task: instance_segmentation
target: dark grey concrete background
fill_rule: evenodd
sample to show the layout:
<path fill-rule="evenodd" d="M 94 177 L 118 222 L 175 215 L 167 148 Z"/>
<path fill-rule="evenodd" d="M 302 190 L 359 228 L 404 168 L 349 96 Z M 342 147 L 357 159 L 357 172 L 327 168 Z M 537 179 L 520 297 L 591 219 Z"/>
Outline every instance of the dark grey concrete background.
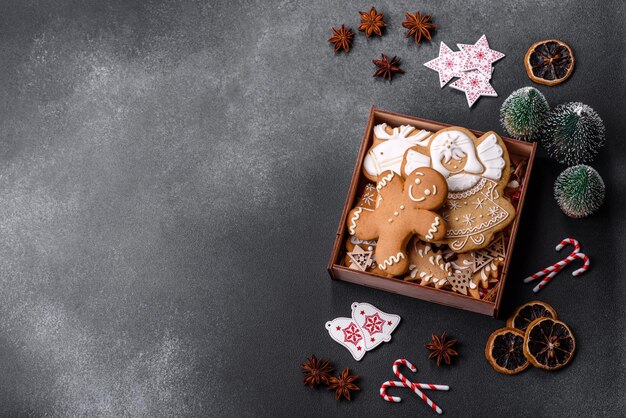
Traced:
<path fill-rule="evenodd" d="M 344 23 L 356 29 L 359 10 L 368 10 L 369 2 L 109 1 L 19 1 L 0 3 L 0 413 L 5 416 L 324 416 L 435 415 L 406 390 L 402 404 L 388 404 L 378 397 L 379 383 L 392 377 L 391 362 L 401 356 L 416 362 L 419 380 L 450 384 L 451 392 L 431 394 L 449 416 L 626 416 L 625 306 L 626 286 L 623 275 L 625 167 L 624 110 L 626 106 L 624 1 L 438 1 L 374 3 L 390 24 L 384 38 L 367 40 L 358 33 L 352 53 L 334 55 L 327 41 L 331 27 Z M 485 339 L 504 321 L 330 280 L 325 270 L 370 105 L 483 130 L 500 129 L 497 110 L 512 90 L 529 84 L 521 59 L 529 44 L 551 36 L 570 42 L 576 54 L 576 72 L 563 86 L 541 89 L 552 105 L 567 101 L 583 101 L 599 111 L 607 126 L 607 145 L 593 163 L 607 182 L 608 198 L 600 213 L 581 221 L 562 216 L 551 195 L 552 182 L 563 167 L 539 155 L 509 278 L 504 313 L 535 296 L 521 278 L 560 257 L 552 248 L 562 237 L 575 236 L 592 259 L 593 269 L 578 279 L 563 273 L 538 296 L 553 305 L 576 333 L 578 347 L 574 363 L 557 374 L 532 369 L 512 378 L 495 373 L 482 356 Z M 439 88 L 436 74 L 421 65 L 436 56 L 439 43 L 474 43 L 484 32 L 494 48 L 508 55 L 496 65 L 492 82 L 500 97 L 483 98 L 469 111 L 462 92 Z M 352 301 L 366 301 L 403 318 L 391 341 L 357 361 L 329 338 L 323 324 L 334 317 L 349 315 Z M 361 389 L 352 402 L 336 402 L 332 394 L 303 387 L 298 364 L 311 354 L 332 358 L 338 368 L 349 367 L 361 376 Z M 427 360 L 424 345 L 431 333 L 445 331 L 462 341 L 456 366 L 438 368 Z M 439 28 L 430 44 L 415 45 L 400 26 L 405 11 L 432 13 Z M 373 60 L 382 52 L 401 57 L 406 74 L 389 83 L 372 78 Z"/>

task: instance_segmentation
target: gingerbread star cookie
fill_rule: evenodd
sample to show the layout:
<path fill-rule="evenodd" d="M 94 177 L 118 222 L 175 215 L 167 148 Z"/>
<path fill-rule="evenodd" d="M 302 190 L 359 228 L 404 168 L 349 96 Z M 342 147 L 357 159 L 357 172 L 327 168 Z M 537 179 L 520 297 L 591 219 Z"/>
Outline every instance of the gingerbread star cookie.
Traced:
<path fill-rule="evenodd" d="M 495 132 L 488 132 L 478 139 L 469 130 L 459 127 L 451 127 L 439 131 L 430 137 L 427 146 L 419 145 L 408 149 L 405 154 L 401 170 L 404 177 L 423 167 L 432 167 L 446 179 L 448 187 L 447 198 L 441 213 L 448 224 L 445 240 L 450 248 L 458 254 L 483 248 L 490 244 L 495 234 L 508 226 L 514 220 L 515 210 L 503 193 L 510 177 L 510 162 L 507 150 L 501 138 Z"/>

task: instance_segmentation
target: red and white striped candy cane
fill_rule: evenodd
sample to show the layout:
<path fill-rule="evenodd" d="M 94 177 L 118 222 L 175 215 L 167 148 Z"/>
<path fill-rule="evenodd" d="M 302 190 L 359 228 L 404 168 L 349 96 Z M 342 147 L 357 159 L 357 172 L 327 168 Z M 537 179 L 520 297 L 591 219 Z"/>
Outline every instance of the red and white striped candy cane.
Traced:
<path fill-rule="evenodd" d="M 399 371 L 398 366 L 402 364 L 408 367 L 411 371 L 415 372 L 416 368 L 410 362 L 405 359 L 397 359 L 393 364 L 393 370 L 396 375 L 402 382 L 404 386 L 409 387 L 430 407 L 439 414 L 443 413 L 442 409 L 420 391 L 418 387 L 410 381 Z"/>
<path fill-rule="evenodd" d="M 585 272 L 589 267 L 590 263 L 589 258 L 586 254 L 582 253 L 573 253 L 573 259 L 580 259 L 584 261 L 584 265 L 580 268 L 576 270 L 572 273 L 573 276 L 577 276 Z M 554 276 L 560 272 L 562 268 L 553 271 L 532 289 L 534 293 L 538 293 Z"/>
<path fill-rule="evenodd" d="M 572 260 L 579 259 L 585 261 L 582 267 L 572 273 L 572 276 L 577 276 L 587 271 L 589 267 L 589 258 L 586 254 L 580 253 L 573 253 L 569 255 L 572 256 L 573 254 Z M 562 267 L 557 270 L 555 270 L 551 273 L 546 276 L 539 284 L 533 288 L 533 292 L 537 293 L 547 284 L 552 280 L 552 278 L 558 274 L 561 271 Z"/>
<path fill-rule="evenodd" d="M 574 248 L 573 252 L 579 252 L 580 248 L 580 246 L 579 242 L 575 239 L 571 238 L 565 238 L 555 247 L 556 251 L 560 251 L 565 245 L 570 244 L 574 246 Z"/>
<path fill-rule="evenodd" d="M 389 402 L 394 402 L 396 403 L 401 402 L 401 398 L 397 396 L 388 395 L 385 390 L 389 387 L 405 387 L 405 386 L 402 382 L 396 381 L 386 381 L 381 385 L 380 392 L 380 396 L 385 400 Z"/>
<path fill-rule="evenodd" d="M 559 271 L 560 273 L 560 269 L 552 271 L 549 275 L 548 275 L 539 283 L 533 288 L 533 293 L 538 293 Z"/>
<path fill-rule="evenodd" d="M 534 274 L 524 279 L 524 283 L 529 283 L 534 280 L 539 278 L 549 273 L 554 272 L 558 273 L 563 267 L 570 263 L 577 258 L 575 254 L 577 254 L 580 250 L 580 245 L 576 239 L 570 238 L 566 238 L 559 243 L 556 247 L 556 251 L 560 251 L 565 245 L 570 244 L 574 246 L 574 250 L 569 256 L 562 260 L 546 268 L 541 270 Z"/>
<path fill-rule="evenodd" d="M 573 276 L 577 276 L 587 271 L 590 265 L 590 261 L 588 256 L 586 254 L 582 253 L 577 253 L 577 258 L 582 259 L 584 262 L 583 266 L 572 273 Z"/>

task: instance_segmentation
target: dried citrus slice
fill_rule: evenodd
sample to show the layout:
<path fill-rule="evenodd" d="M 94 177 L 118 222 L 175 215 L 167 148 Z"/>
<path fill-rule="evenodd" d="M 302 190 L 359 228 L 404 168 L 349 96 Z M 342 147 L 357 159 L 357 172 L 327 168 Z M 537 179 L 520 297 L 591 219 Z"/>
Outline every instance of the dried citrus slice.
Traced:
<path fill-rule="evenodd" d="M 502 328 L 492 333 L 487 342 L 485 349 L 485 355 L 488 361 L 494 369 L 498 372 L 511 375 L 516 374 L 524 370 L 529 366 L 529 362 L 524 355 L 523 351 L 524 339 L 524 333 L 517 329 L 513 328 Z"/>
<path fill-rule="evenodd" d="M 546 317 L 557 319 L 557 312 L 549 304 L 539 301 L 532 301 L 518 307 L 508 319 L 506 323 L 507 327 L 517 328 L 523 332 L 527 329 L 528 325 L 533 321 L 539 318 Z"/>
<path fill-rule="evenodd" d="M 538 42 L 532 45 L 526 53 L 524 61 L 527 73 L 530 79 L 537 83 L 550 86 L 562 83 L 570 76 L 573 70 L 575 60 L 571 49 L 568 45 L 561 41 L 552 39 Z"/>
<path fill-rule="evenodd" d="M 564 366 L 570 362 L 573 357 L 575 349 L 575 339 L 570 329 L 564 322 L 550 318 L 539 318 L 531 323 L 528 327 L 525 334 L 523 349 L 524 354 L 530 363 L 536 367 L 548 370 L 555 370 Z"/>

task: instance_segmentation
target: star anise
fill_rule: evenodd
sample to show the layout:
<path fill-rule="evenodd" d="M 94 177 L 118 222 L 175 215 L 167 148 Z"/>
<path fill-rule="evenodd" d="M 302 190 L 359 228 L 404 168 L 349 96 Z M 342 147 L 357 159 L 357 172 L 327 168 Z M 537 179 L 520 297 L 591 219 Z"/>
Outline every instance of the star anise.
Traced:
<path fill-rule="evenodd" d="M 350 400 L 350 391 L 357 391 L 361 389 L 357 385 L 353 383 L 359 378 L 357 375 L 350 375 L 349 368 L 345 368 L 338 377 L 331 377 L 329 380 L 329 385 L 328 390 L 336 390 L 336 401 L 342 396 L 348 400 Z"/>
<path fill-rule="evenodd" d="M 431 41 L 431 36 L 430 32 L 436 29 L 436 25 L 432 23 L 431 15 L 422 16 L 419 11 L 414 14 L 409 13 L 405 13 L 406 19 L 401 25 L 409 30 L 406 35 L 407 38 L 413 36 L 416 43 L 419 44 L 423 37 L 428 40 Z"/>
<path fill-rule="evenodd" d="M 331 374 L 335 369 L 330 365 L 328 360 L 318 360 L 313 354 L 310 359 L 309 357 L 306 363 L 301 364 L 300 366 L 303 370 L 304 376 L 304 384 L 312 388 L 313 388 L 321 383 L 328 385 Z"/>
<path fill-rule="evenodd" d="M 383 13 L 377 13 L 376 9 L 372 7 L 369 12 L 359 12 L 362 22 L 359 26 L 357 30 L 365 31 L 366 37 L 370 37 L 373 33 L 378 36 L 382 36 L 381 28 L 385 27 L 386 23 L 382 20 L 384 15 Z"/>
<path fill-rule="evenodd" d="M 405 72 L 399 66 L 400 59 L 395 56 L 390 60 L 385 54 L 381 54 L 383 59 L 377 60 L 373 60 L 373 62 L 378 68 L 373 76 L 376 77 L 381 77 L 388 80 L 391 80 L 393 75 L 396 73 L 404 74 Z"/>
<path fill-rule="evenodd" d="M 440 337 L 432 333 L 432 342 L 425 344 L 426 348 L 431 351 L 428 358 L 431 359 L 436 359 L 437 365 L 440 366 L 444 361 L 446 365 L 451 365 L 451 358 L 454 356 L 458 356 L 458 352 L 453 348 L 457 343 L 457 340 L 447 340 L 445 331 Z"/>
<path fill-rule="evenodd" d="M 341 28 L 337 29 L 332 27 L 333 37 L 329 38 L 327 41 L 334 44 L 334 51 L 335 53 L 342 49 L 346 52 L 349 52 L 354 37 L 354 33 L 351 28 L 347 28 L 342 24 Z"/>

